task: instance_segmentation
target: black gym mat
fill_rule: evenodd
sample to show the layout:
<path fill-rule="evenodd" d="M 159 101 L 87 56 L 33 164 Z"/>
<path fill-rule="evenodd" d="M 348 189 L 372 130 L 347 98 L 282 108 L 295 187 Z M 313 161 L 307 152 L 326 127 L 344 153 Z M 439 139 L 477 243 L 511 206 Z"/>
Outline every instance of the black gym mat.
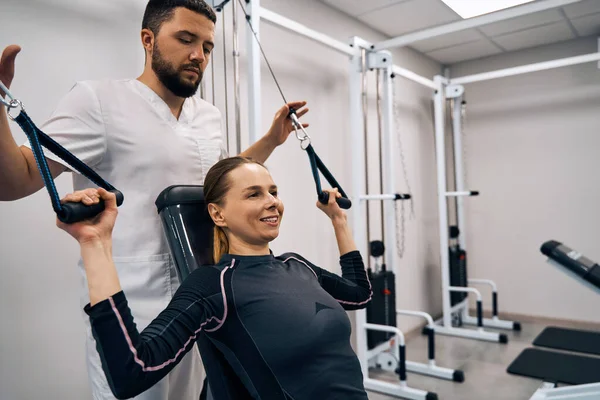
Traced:
<path fill-rule="evenodd" d="M 600 332 L 587 331 L 561 328 L 557 327 L 548 327 L 538 335 L 533 344 L 539 346 L 570 351 L 591 354 L 600 355 Z"/>
<path fill-rule="evenodd" d="M 540 379 L 549 382 L 570 384 L 574 385 L 600 382 L 600 358 L 575 355 L 555 352 L 538 349 L 529 348 L 524 350 L 512 363 L 506 371 L 512 374 L 521 375 Z"/>

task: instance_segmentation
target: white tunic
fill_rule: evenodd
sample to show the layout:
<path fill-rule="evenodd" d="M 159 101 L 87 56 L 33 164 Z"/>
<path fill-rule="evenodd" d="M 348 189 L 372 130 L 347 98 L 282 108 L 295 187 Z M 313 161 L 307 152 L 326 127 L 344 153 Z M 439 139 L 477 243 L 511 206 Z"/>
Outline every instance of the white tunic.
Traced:
<path fill-rule="evenodd" d="M 209 168 L 226 155 L 221 134 L 221 114 L 217 108 L 196 96 L 186 99 L 179 120 L 174 117 L 165 102 L 146 85 L 134 79 L 122 80 L 92 81 L 78 82 L 60 102 L 49 120 L 39 128 L 46 133 L 94 170 L 105 180 L 124 194 L 124 202 L 120 207 L 113 234 L 113 256 L 122 287 L 127 296 L 137 326 L 141 330 L 165 308 L 178 287 L 179 283 L 156 207 L 154 203 L 160 192 L 168 186 L 178 184 L 202 184 Z M 137 399 L 152 400 L 174 399 L 181 400 L 197 400 L 202 387 L 203 369 L 196 351 L 192 351 L 170 375 Z M 89 321 L 84 318 L 88 329 L 88 363 L 94 399 L 112 399 L 89 329 Z M 73 189 L 78 190 L 96 186 L 83 176 L 73 173 Z M 85 274 L 80 260 L 79 267 L 84 277 L 82 291 L 82 307 L 89 301 Z M 46 150 L 46 156 L 63 164 L 61 160 Z"/>

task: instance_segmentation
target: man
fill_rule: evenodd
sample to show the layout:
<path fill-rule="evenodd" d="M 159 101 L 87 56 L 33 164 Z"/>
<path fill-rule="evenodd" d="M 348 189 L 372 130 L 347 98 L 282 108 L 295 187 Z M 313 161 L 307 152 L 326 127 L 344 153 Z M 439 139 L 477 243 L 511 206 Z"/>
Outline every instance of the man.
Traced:
<path fill-rule="evenodd" d="M 60 102 L 51 117 L 41 129 L 95 170 L 107 181 L 123 192 L 125 200 L 119 211 L 120 217 L 113 233 L 113 255 L 120 279 L 139 329 L 143 329 L 166 306 L 179 285 L 177 276 L 154 204 L 155 199 L 164 188 L 174 184 L 202 184 L 205 175 L 211 166 L 226 155 L 222 142 L 221 114 L 214 106 L 195 96 L 214 45 L 215 13 L 203 0 L 149 0 L 143 19 L 141 39 L 146 55 L 144 71 L 137 79 L 78 82 Z M 0 200 L 7 201 L 20 199 L 38 191 L 44 186 L 29 145 L 18 147 L 11 134 L 5 108 L 0 113 Z M 202 388 L 203 368 L 197 351 L 192 351 L 169 375 L 136 399 L 143 400 L 198 400 Z M 264 162 L 278 145 L 283 144 L 293 128 L 287 115 L 290 107 L 299 108 L 298 117 L 306 113 L 305 102 L 293 102 L 278 111 L 268 132 L 242 154 Z M 83 318 L 86 324 L 88 372 L 93 399 L 114 399 L 107 383 L 89 326 L 89 319 Z M 4 50 L 0 64 L 0 78 L 8 87 L 13 80 L 15 57 L 20 50 L 19 46 L 9 46 Z M 53 178 L 70 169 L 52 154 L 46 153 L 49 167 Z M 78 174 L 73 174 L 74 191 L 94 186 L 90 181 Z M 82 290 L 82 306 L 88 303 L 87 290 Z"/>

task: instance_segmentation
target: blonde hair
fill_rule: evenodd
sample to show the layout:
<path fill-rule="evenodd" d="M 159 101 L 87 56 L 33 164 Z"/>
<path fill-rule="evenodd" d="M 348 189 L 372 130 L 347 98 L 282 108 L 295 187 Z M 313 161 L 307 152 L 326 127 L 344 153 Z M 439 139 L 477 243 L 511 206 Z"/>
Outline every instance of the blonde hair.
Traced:
<path fill-rule="evenodd" d="M 261 163 L 246 157 L 237 156 L 223 159 L 216 163 L 208 172 L 205 178 L 203 191 L 205 202 L 207 206 L 212 203 L 223 207 L 225 197 L 231 186 L 231 182 L 227 178 L 230 172 L 242 165 L 247 164 L 257 164 L 267 168 Z M 229 243 L 226 235 L 224 231 L 221 227 L 215 225 L 213 229 L 213 263 L 218 263 L 222 256 L 229 252 Z"/>
<path fill-rule="evenodd" d="M 221 258 L 225 254 L 229 253 L 229 243 L 226 235 L 222 228 L 218 227 L 219 226 L 214 226 L 213 231 L 213 263 L 216 264 Z"/>

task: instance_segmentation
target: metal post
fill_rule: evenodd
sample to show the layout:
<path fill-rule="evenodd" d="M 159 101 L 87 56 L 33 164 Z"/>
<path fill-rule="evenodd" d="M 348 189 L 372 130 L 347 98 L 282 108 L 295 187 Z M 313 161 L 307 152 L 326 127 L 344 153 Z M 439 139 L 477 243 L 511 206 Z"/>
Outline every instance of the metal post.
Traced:
<path fill-rule="evenodd" d="M 384 168 L 382 134 L 383 127 L 382 112 L 381 85 L 382 87 L 381 69 L 376 69 L 376 99 L 378 120 L 377 118 L 378 126 L 378 140 L 379 162 L 379 186 L 381 194 L 388 193 L 392 193 L 385 191 L 383 172 Z M 385 225 L 384 206 L 384 202 L 380 202 L 380 216 L 381 238 L 382 241 L 389 246 L 385 237 Z M 388 268 L 393 266 L 393 265 L 386 262 Z"/>
<path fill-rule="evenodd" d="M 237 16 L 238 10 L 238 5 L 236 0 L 232 0 L 233 42 L 233 72 L 235 108 L 236 132 L 236 154 L 242 153 L 241 136 L 241 130 L 240 93 L 240 83 L 239 62 L 240 54 L 239 49 Z"/>
<path fill-rule="evenodd" d="M 454 159 L 455 163 L 454 170 L 456 186 L 455 191 L 460 192 L 465 191 L 463 155 L 462 130 L 462 107 L 463 99 L 461 95 L 460 97 L 455 98 L 453 104 L 453 131 L 454 153 Z M 464 200 L 464 196 L 457 196 L 456 201 L 457 222 L 456 222 L 460 232 L 459 239 L 459 244 L 462 249 L 466 251 L 466 228 L 465 223 Z"/>
<path fill-rule="evenodd" d="M 442 287 L 443 313 L 443 325 L 446 327 L 451 327 L 450 292 L 449 291 L 450 284 L 449 269 L 449 259 L 448 248 L 449 244 L 448 231 L 448 216 L 446 196 L 447 187 L 446 176 L 445 137 L 444 129 L 445 127 L 445 112 L 444 108 L 445 104 L 443 77 L 438 75 L 433 79 L 437 87 L 434 98 L 434 109 L 436 144 L 437 177 L 438 185 L 438 201 L 440 244 L 440 248 Z"/>
<path fill-rule="evenodd" d="M 224 89 L 225 111 L 225 127 L 226 143 L 226 147 L 229 154 L 231 152 L 230 147 L 229 124 L 229 118 L 228 95 L 228 91 L 227 68 L 227 57 L 226 34 L 226 21 L 225 16 L 226 12 L 224 8 L 221 13 L 222 23 L 222 28 L 223 36 L 222 40 L 223 44 L 223 59 L 224 63 L 223 67 L 224 75 L 224 82 L 225 86 Z"/>
<path fill-rule="evenodd" d="M 261 134 L 261 63 L 259 46 L 250 28 L 246 24 L 247 28 L 248 60 L 248 82 L 249 86 L 248 93 L 249 99 L 248 103 L 249 111 L 249 145 L 253 144 Z M 256 33 L 257 37 L 260 41 L 260 0 L 245 0 L 250 5 L 248 14 L 250 18 L 250 23 Z"/>
<path fill-rule="evenodd" d="M 395 184 L 394 144 L 395 127 L 394 114 L 393 81 L 391 67 L 382 69 L 382 98 L 383 146 L 382 159 L 380 163 L 383 167 L 382 184 L 382 193 L 394 193 Z M 395 226 L 396 214 L 396 208 L 393 201 L 382 201 L 382 208 L 384 217 L 382 217 L 382 226 L 385 224 L 389 227 L 382 232 L 385 233 L 384 240 L 388 245 L 388 249 L 392 249 L 396 242 L 396 231 Z M 388 267 L 397 275 L 395 259 L 395 251 L 388 250 L 386 253 L 386 262 Z"/>
<path fill-rule="evenodd" d="M 352 153 L 352 159 L 351 166 L 353 182 L 352 189 L 352 199 L 353 205 L 351 212 L 353 232 L 357 246 L 363 256 L 368 255 L 368 250 L 364 217 L 365 209 L 365 202 L 360 201 L 360 197 L 363 192 L 365 183 L 364 154 L 363 118 L 361 90 L 361 81 L 362 61 L 360 53 L 350 57 L 349 85 L 350 103 L 349 109 Z M 357 356 L 361 362 L 361 367 L 364 379 L 368 379 L 367 344 L 366 333 L 364 327 L 366 323 L 366 309 L 355 311 L 356 319 Z M 355 43 L 355 39 L 351 43 Z"/>
<path fill-rule="evenodd" d="M 361 52 L 361 62 L 362 84 L 361 90 L 362 100 L 362 107 L 364 143 L 364 170 L 365 194 L 370 194 L 369 181 L 369 174 L 368 167 L 369 163 L 368 150 L 368 122 L 367 122 L 368 106 L 367 87 L 368 81 L 367 55 L 364 47 Z M 368 202 L 366 204 L 366 240 L 369 245 L 371 241 L 370 230 L 370 206 Z M 365 252 L 365 256 L 367 259 L 367 267 L 371 266 L 371 257 Z"/>

